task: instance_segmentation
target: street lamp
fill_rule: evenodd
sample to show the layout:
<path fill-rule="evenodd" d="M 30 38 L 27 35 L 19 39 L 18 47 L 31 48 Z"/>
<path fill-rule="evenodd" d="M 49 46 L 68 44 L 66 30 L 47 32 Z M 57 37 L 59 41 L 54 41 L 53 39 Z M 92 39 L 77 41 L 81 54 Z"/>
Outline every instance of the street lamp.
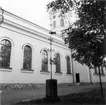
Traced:
<path fill-rule="evenodd" d="M 51 76 L 51 80 L 52 78 L 52 62 L 54 62 L 54 60 L 52 58 L 52 50 L 53 52 L 52 47 L 53 38 L 51 36 L 52 35 L 57 33 L 55 32 L 50 31 L 49 34 L 50 34 L 50 39 L 49 37 L 50 43 L 50 64 Z"/>
<path fill-rule="evenodd" d="M 46 98 L 45 99 L 48 103 L 48 101 L 51 102 L 55 102 L 59 101 L 59 98 L 57 94 L 57 80 L 52 78 L 52 63 L 56 61 L 52 59 L 52 50 L 53 52 L 52 47 L 53 38 L 50 36 L 57 33 L 55 32 L 50 31 L 49 33 L 50 35 L 49 42 L 50 40 L 50 72 L 51 70 L 50 75 L 50 79 L 46 80 Z"/>

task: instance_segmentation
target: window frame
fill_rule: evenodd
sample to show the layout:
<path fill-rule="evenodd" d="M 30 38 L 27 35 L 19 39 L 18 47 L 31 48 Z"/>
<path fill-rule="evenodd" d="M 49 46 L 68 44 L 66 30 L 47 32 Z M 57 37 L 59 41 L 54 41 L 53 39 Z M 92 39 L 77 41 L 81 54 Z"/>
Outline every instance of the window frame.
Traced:
<path fill-rule="evenodd" d="M 57 53 L 55 56 L 56 63 L 55 64 L 56 68 L 55 66 L 56 70 L 55 73 L 59 73 L 62 74 L 61 69 L 61 61 L 60 54 Z M 57 65 L 58 61 L 57 60 L 57 54 L 59 57 L 59 70 L 56 69 L 58 68 Z"/>
<path fill-rule="evenodd" d="M 60 27 L 64 27 L 64 19 L 60 19 Z"/>
<path fill-rule="evenodd" d="M 94 73 L 95 75 L 99 75 L 99 68 L 98 67 L 94 67 Z M 105 75 L 104 72 L 103 66 L 100 66 L 100 75 Z M 95 73 L 95 71 L 96 71 L 96 72 Z"/>
<path fill-rule="evenodd" d="M 34 71 L 32 68 L 32 58 L 33 51 L 31 46 L 27 44 L 23 47 L 23 57 L 22 61 L 23 59 L 22 68 L 21 70 L 26 71 Z M 31 50 L 31 54 L 30 65 L 31 67 L 29 68 L 24 68 L 24 64 L 25 52 L 25 48 L 26 46 L 30 48 Z"/>
<path fill-rule="evenodd" d="M 94 67 L 94 74 L 99 74 L 99 72 L 98 67 Z"/>
<path fill-rule="evenodd" d="M 48 65 L 48 51 L 44 49 L 43 51 L 42 49 L 41 56 L 41 71 L 39 72 L 44 72 L 49 73 L 48 68 L 49 70 L 48 66 L 49 67 Z M 47 62 L 47 63 L 44 64 L 44 60 L 46 62 L 45 60 L 44 59 L 47 59 Z M 46 69 L 43 69 L 44 66 Z M 46 55 L 46 58 L 45 57 Z"/>
<path fill-rule="evenodd" d="M 53 28 L 56 28 L 56 20 L 54 20 L 53 23 Z"/>
<path fill-rule="evenodd" d="M 11 61 L 12 49 L 13 45 L 12 41 L 8 38 L 3 38 L 0 40 L 0 44 L 1 46 L 1 42 L 4 41 L 4 40 L 9 42 L 10 43 L 10 47 L 9 51 L 10 49 L 9 58 L 9 67 L 0 67 L 0 72 L 2 69 L 2 71 L 6 70 L 7 71 L 11 71 L 12 67 L 11 69 Z"/>
<path fill-rule="evenodd" d="M 68 55 L 66 58 L 66 62 L 67 74 L 71 74 L 71 64 L 70 57 Z M 68 62 L 68 60 L 69 60 L 69 61 Z"/>
<path fill-rule="evenodd" d="M 104 73 L 104 69 L 102 65 L 100 68 L 100 74 L 102 75 L 106 75 Z"/>

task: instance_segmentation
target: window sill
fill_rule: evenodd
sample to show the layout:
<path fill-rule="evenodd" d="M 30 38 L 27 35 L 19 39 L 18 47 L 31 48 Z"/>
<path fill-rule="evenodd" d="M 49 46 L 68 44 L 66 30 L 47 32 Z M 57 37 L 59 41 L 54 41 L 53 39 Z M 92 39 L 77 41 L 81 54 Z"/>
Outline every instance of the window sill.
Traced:
<path fill-rule="evenodd" d="M 60 76 L 64 73 L 60 72 L 55 72 L 55 75 L 60 75 Z"/>
<path fill-rule="evenodd" d="M 8 72 L 12 72 L 12 68 L 0 68 L 0 71 Z"/>
<path fill-rule="evenodd" d="M 42 71 L 41 69 L 40 73 L 43 74 L 49 75 L 51 73 L 48 71 Z"/>
<path fill-rule="evenodd" d="M 33 73 L 35 71 L 33 70 L 21 69 L 21 72 L 24 73 Z"/>
<path fill-rule="evenodd" d="M 103 76 L 105 76 L 105 74 L 100 75 Z"/>
<path fill-rule="evenodd" d="M 96 76 L 100 75 L 97 73 L 96 73 L 92 73 Z"/>
<path fill-rule="evenodd" d="M 95 76 L 99 76 L 99 74 L 98 73 L 94 73 Z M 101 76 L 105 76 L 105 74 L 101 74 Z"/>
<path fill-rule="evenodd" d="M 70 75 L 74 74 L 72 73 L 66 73 L 67 76 Z"/>
<path fill-rule="evenodd" d="M 105 76 L 105 74 L 101 74 L 101 76 Z"/>

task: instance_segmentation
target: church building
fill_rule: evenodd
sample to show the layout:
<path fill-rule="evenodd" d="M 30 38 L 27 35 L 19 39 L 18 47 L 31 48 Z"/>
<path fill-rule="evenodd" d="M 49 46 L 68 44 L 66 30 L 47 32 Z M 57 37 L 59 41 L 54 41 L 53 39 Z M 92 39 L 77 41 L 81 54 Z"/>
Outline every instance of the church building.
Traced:
<path fill-rule="evenodd" d="M 91 83 L 99 82 L 99 77 L 97 68 L 89 69 L 86 65 L 82 65 L 75 61 L 71 58 L 71 51 L 68 47 L 64 42 L 63 36 L 59 33 L 59 31 L 69 26 L 68 21 L 68 20 L 64 18 L 60 18 L 55 15 L 50 16 L 51 28 L 51 30 L 46 29 L 40 26 L 20 17 L 5 10 L 1 8 L 0 9 L 0 83 L 45 83 L 46 80 L 51 78 L 56 79 L 57 79 L 58 83 L 71 83 L 86 82 L 88 83 L 93 82 Z M 105 67 L 101 67 L 101 77 L 103 82 L 106 82 L 106 69 Z M 51 31 L 56 33 L 50 34 Z"/>

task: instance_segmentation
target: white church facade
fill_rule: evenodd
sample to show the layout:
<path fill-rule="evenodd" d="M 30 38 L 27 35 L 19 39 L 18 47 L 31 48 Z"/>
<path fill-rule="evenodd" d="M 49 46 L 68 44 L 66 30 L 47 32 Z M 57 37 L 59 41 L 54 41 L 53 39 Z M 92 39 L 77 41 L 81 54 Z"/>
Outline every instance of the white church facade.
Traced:
<path fill-rule="evenodd" d="M 92 83 L 99 82 L 98 70 L 90 69 L 89 68 L 78 63 L 72 60 L 71 55 L 71 50 L 64 43 L 64 41 L 61 35 L 55 34 L 49 34 L 50 30 L 48 30 L 31 22 L 13 14 L 5 10 L 1 9 L 0 10 L 0 83 L 45 83 L 46 80 L 51 78 L 51 70 L 52 72 L 52 77 L 53 79 L 57 79 L 58 83 L 88 82 L 94 82 Z M 101 71 L 102 82 L 106 82 L 106 68 L 102 66 Z M 52 54 L 50 51 L 50 38 L 52 38 Z M 52 55 L 52 59 L 56 59 L 54 63 L 52 63 L 52 69 L 51 66 L 50 59 Z M 61 22 L 61 26 L 65 25 Z M 60 21 L 64 22 L 64 19 Z"/>

